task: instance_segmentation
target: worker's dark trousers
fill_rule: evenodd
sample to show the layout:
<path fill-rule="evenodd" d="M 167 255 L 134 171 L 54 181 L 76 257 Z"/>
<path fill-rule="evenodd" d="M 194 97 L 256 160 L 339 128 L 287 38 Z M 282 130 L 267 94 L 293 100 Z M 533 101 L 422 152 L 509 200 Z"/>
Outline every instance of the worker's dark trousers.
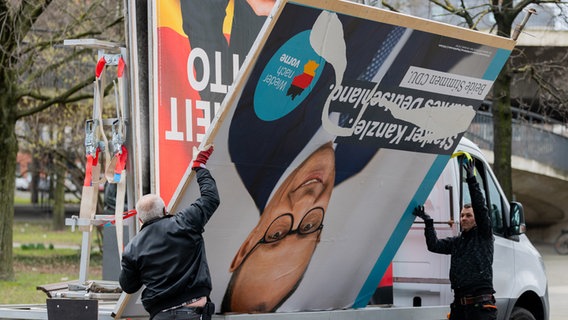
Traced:
<path fill-rule="evenodd" d="M 161 312 L 159 313 L 152 318 L 152 320 L 200 320 L 202 315 L 195 312 L 195 308 L 183 307 L 177 309 Z"/>
<path fill-rule="evenodd" d="M 497 317 L 497 309 L 494 303 L 488 301 L 480 303 L 467 305 L 461 305 L 453 303 L 451 305 L 451 309 L 450 320 L 495 320 Z"/>

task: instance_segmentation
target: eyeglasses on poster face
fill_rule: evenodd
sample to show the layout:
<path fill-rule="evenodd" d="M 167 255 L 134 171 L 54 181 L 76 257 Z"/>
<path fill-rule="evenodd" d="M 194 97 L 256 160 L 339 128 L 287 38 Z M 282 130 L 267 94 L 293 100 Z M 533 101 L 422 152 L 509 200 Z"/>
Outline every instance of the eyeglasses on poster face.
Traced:
<path fill-rule="evenodd" d="M 286 213 L 279 216 L 269 225 L 264 235 L 257 244 L 263 244 L 274 243 L 283 239 L 289 235 L 295 234 L 306 235 L 319 231 L 323 228 L 324 209 L 320 207 L 316 207 L 307 212 L 299 223 L 298 228 L 292 230 L 294 223 L 294 216 L 290 213 Z"/>

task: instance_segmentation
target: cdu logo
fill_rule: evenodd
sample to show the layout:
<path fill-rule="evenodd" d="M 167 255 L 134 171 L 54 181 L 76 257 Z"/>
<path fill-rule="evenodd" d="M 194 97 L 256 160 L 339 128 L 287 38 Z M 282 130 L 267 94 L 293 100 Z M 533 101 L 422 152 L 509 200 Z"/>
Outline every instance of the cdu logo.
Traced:
<path fill-rule="evenodd" d="M 316 53 L 310 44 L 310 36 L 311 30 L 307 30 L 296 35 L 291 38 L 283 45 L 276 52 L 269 61 L 262 73 L 256 86 L 254 101 L 254 109 L 257 116 L 264 121 L 271 121 L 276 120 L 285 116 L 294 110 L 308 95 L 318 80 L 325 63 L 325 60 Z"/>

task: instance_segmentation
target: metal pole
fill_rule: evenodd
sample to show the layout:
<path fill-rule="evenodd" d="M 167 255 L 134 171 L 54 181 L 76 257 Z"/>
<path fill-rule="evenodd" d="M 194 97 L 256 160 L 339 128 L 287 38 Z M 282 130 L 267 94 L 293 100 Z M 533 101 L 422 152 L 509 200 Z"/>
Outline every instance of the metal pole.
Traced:
<path fill-rule="evenodd" d="M 86 284 L 88 277 L 88 273 L 90 261 L 91 245 L 91 231 L 83 231 L 82 234 L 81 256 L 80 259 L 79 282 L 81 284 Z"/>

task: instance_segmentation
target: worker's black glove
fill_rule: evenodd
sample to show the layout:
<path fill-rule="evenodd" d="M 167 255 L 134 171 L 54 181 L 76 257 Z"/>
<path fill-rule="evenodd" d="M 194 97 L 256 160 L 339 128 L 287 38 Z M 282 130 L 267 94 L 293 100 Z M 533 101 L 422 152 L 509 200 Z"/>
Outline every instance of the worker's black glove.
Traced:
<path fill-rule="evenodd" d="M 424 207 L 423 205 L 419 205 L 414 209 L 413 214 L 414 215 L 418 217 L 419 217 L 425 221 L 428 220 L 432 220 L 432 219 L 429 215 L 425 213 Z"/>
<path fill-rule="evenodd" d="M 464 157 L 463 166 L 466 172 L 466 176 L 468 179 L 474 177 L 475 175 L 475 163 L 473 158 L 469 159 L 465 158 Z"/>

